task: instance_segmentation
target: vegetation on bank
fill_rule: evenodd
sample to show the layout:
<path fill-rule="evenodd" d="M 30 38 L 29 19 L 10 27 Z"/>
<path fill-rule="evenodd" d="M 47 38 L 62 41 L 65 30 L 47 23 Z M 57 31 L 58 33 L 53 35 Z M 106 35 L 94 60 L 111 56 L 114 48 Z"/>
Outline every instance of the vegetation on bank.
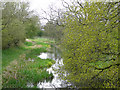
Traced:
<path fill-rule="evenodd" d="M 2 21 L 1 19 L 2 25 L 0 27 L 2 27 L 2 31 L 1 29 L 0 33 L 2 33 L 2 49 L 5 49 L 13 47 L 19 46 L 23 43 L 24 43 L 26 38 L 33 38 L 35 36 L 41 36 L 42 34 L 42 30 L 40 29 L 41 25 L 40 20 L 38 15 L 34 14 L 34 11 L 29 10 L 29 3 L 25 2 L 0 2 L 0 5 L 2 5 Z"/>
<path fill-rule="evenodd" d="M 3 50 L 3 56 L 2 60 L 3 64 L 3 71 L 2 75 L 3 79 L 2 84 L 3 84 L 3 88 L 27 88 L 27 84 L 29 83 L 33 83 L 34 87 L 37 87 L 37 83 L 46 79 L 46 80 L 50 80 L 50 78 L 53 78 L 52 72 L 51 74 L 45 70 L 48 68 L 53 64 L 55 63 L 55 61 L 50 59 L 42 59 L 37 56 L 40 55 L 41 52 L 47 52 L 48 49 L 50 49 L 50 43 L 54 43 L 55 42 L 45 38 L 36 38 L 34 39 L 26 39 L 29 40 L 25 42 L 22 46 L 18 48 L 19 47 L 9 49 Z M 8 52 L 6 51 L 8 50 Z"/>
<path fill-rule="evenodd" d="M 58 9 L 55 20 L 50 19 L 45 26 L 45 30 L 48 34 L 47 35 L 54 38 L 59 39 L 56 41 L 60 40 L 59 43 L 63 52 L 62 53 L 63 60 L 64 66 L 60 67 L 62 68 L 60 72 L 66 73 L 67 71 L 68 75 L 60 74 L 61 77 L 69 82 L 73 82 L 76 87 L 84 88 L 88 87 L 101 88 L 116 88 L 120 86 L 120 79 L 119 75 L 118 68 L 120 68 L 119 56 L 120 54 L 118 46 L 120 45 L 120 43 L 118 43 L 119 39 L 120 39 L 118 34 L 120 33 L 118 31 L 119 21 L 118 19 L 120 11 L 118 11 L 119 6 L 120 2 L 116 2 L 112 0 L 109 2 L 104 1 L 102 2 L 94 2 L 91 0 L 84 0 L 84 4 L 79 0 L 75 0 L 68 2 L 64 0 L 62 0 L 63 5 L 65 9 L 64 10 Z M 50 7 L 50 11 L 53 11 L 51 14 L 55 11 L 57 11 L 56 8 L 51 9 Z"/>
<path fill-rule="evenodd" d="M 66 24 L 65 22 L 65 27 L 63 31 L 64 32 L 64 36 L 62 38 L 62 42 L 61 46 L 64 50 L 63 54 L 64 60 L 64 67 L 63 69 L 69 73 L 65 78 L 63 74 L 63 78 L 64 78 L 73 83 L 78 87 L 82 88 L 86 87 L 103 88 L 116 88 L 120 86 L 119 83 L 120 82 L 118 68 L 120 68 L 119 56 L 120 54 L 118 50 L 118 46 L 120 45 L 118 42 L 119 39 L 118 34 L 118 7 L 120 3 L 120 2 L 93 2 L 89 2 L 81 3 L 78 1 L 68 7 L 68 11 L 65 18 Z"/>
<path fill-rule="evenodd" d="M 32 38 L 37 35 L 43 35 L 50 38 L 54 38 L 57 43 L 60 47 L 62 51 L 63 62 L 64 64 L 58 72 L 60 72 L 60 77 L 68 81 L 73 83 L 77 87 L 84 88 L 88 87 L 99 88 L 116 88 L 120 86 L 120 79 L 118 71 L 120 67 L 119 57 L 120 53 L 118 49 L 119 43 L 118 28 L 119 22 L 118 17 L 120 12 L 118 10 L 120 2 L 114 2 L 114 0 L 111 0 L 111 2 L 95 2 L 84 0 L 85 2 L 83 3 L 78 0 L 73 0 L 68 3 L 64 0 L 62 0 L 63 6 L 66 8 L 62 11 L 61 9 L 56 10 L 56 8 L 50 8 L 50 12 L 44 12 L 49 14 L 45 16 L 51 15 L 43 18 L 48 18 L 48 22 L 43 26 L 44 32 L 39 29 L 40 24 L 38 16 L 34 16 L 32 12 L 27 12 L 28 4 L 26 3 L 3 3 L 2 32 L 2 38 L 3 60 L 3 87 L 15 87 L 13 86 L 21 87 L 26 87 L 27 83 L 34 83 L 35 87 L 37 82 L 44 78 L 53 76 L 42 70 L 52 65 L 53 61 L 49 59 L 43 60 L 36 56 L 41 52 L 46 52 L 50 48 L 49 44 L 49 40 L 41 39 L 28 39 L 26 43 L 25 40 L 27 38 Z M 25 76 L 24 83 L 22 78 Z M 21 8 L 15 8 L 19 6 Z M 21 55 L 18 59 L 18 57 L 21 53 Z M 67 75 L 65 75 L 66 73 L 67 71 Z M 41 77 L 37 76 L 41 75 Z M 24 43 L 24 45 L 21 44 Z M 18 47 L 20 48 L 15 48 Z"/>

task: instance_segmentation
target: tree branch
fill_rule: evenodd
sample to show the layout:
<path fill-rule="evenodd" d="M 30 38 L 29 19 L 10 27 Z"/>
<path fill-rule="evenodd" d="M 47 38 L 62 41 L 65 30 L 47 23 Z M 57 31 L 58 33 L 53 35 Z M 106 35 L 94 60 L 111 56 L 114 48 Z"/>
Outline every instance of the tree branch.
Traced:
<path fill-rule="evenodd" d="M 78 3 L 80 7 L 84 8 L 80 2 L 78 0 L 77 3 Z"/>
<path fill-rule="evenodd" d="M 97 78 L 95 77 L 100 76 L 98 75 L 104 71 L 102 70 L 104 70 L 116 65 L 119 66 L 120 64 L 120 63 L 112 65 L 111 65 L 107 67 L 103 68 L 99 68 L 95 67 L 95 69 L 100 70 L 101 70 L 99 73 L 91 78 L 92 79 Z"/>
<path fill-rule="evenodd" d="M 103 68 L 99 68 L 95 67 L 95 69 L 99 70 L 103 70 L 102 71 L 111 67 L 116 65 L 119 66 L 120 64 L 120 63 L 112 65 L 111 65 L 107 67 Z"/>
<path fill-rule="evenodd" d="M 113 52 L 109 53 L 102 52 L 102 54 L 111 55 L 120 55 L 120 53 L 111 53 Z"/>

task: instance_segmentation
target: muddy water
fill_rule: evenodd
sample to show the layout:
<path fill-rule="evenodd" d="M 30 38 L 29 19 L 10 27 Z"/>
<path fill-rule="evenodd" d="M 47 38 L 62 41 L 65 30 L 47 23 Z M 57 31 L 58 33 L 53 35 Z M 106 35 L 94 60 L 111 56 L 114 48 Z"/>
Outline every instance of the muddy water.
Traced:
<path fill-rule="evenodd" d="M 39 82 L 37 85 L 38 88 L 65 88 L 71 86 L 71 84 L 69 83 L 66 82 L 68 81 L 65 81 L 59 78 L 58 74 L 53 70 L 55 69 L 59 69 L 59 66 L 63 65 L 63 59 L 61 57 L 60 52 L 57 48 L 53 47 L 55 48 L 52 48 L 52 53 L 42 53 L 37 57 L 40 57 L 42 59 L 48 59 L 46 58 L 52 59 L 56 61 L 56 63 L 46 70 L 50 73 L 53 73 L 54 78 L 52 80 L 46 81 L 46 80 L 42 82 Z"/>

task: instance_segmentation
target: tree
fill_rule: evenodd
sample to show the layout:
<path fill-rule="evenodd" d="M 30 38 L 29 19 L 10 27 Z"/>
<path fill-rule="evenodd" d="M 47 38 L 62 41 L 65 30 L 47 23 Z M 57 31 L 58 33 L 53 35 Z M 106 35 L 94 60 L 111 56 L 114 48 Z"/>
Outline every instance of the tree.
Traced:
<path fill-rule="evenodd" d="M 64 20 L 63 22 L 64 18 L 64 14 L 65 12 L 61 9 L 54 9 L 56 8 L 52 6 L 48 7 L 51 9 L 48 11 L 44 11 L 43 9 L 43 11 L 46 16 L 45 18 L 45 16 L 43 17 L 41 16 L 42 19 L 46 19 L 47 21 L 46 25 L 44 25 L 44 35 L 50 38 L 55 39 L 56 43 L 58 44 L 59 43 L 60 45 L 61 41 L 61 37 L 63 36 L 63 31 L 62 31 L 64 28 Z"/>
<path fill-rule="evenodd" d="M 25 34 L 24 25 L 20 18 L 17 18 L 21 16 L 19 15 L 15 15 L 18 14 L 18 10 L 19 8 L 17 7 L 21 5 L 11 2 L 12 3 L 6 2 L 8 3 L 3 3 L 2 18 L 2 48 L 5 49 L 3 48 L 8 48 L 12 46 L 18 46 L 20 42 L 24 41 L 25 37 Z"/>
<path fill-rule="evenodd" d="M 39 18 L 38 16 L 33 14 L 33 11 L 29 11 L 29 3 L 21 2 L 5 2 L 7 3 L 2 2 L 3 7 L 2 14 L 2 48 L 4 49 L 16 46 L 20 46 L 20 43 L 25 41 L 25 38 L 31 38 L 37 35 L 37 34 L 40 29 L 40 23 Z"/>
<path fill-rule="evenodd" d="M 26 37 L 29 38 L 33 38 L 34 36 L 38 36 L 36 35 L 41 31 L 40 28 L 40 24 L 41 26 L 40 22 L 39 17 L 35 15 L 34 15 L 30 17 L 26 20 L 25 25 L 26 29 L 25 27 L 26 33 Z"/>
<path fill-rule="evenodd" d="M 120 2 L 95 2 L 97 3 L 91 2 L 86 2 L 83 4 L 78 1 L 73 3 L 73 5 L 68 5 L 68 10 L 66 14 L 66 25 L 64 31 L 64 37 L 62 38 L 63 42 L 61 46 L 64 50 L 63 54 L 64 62 L 64 66 L 60 68 L 68 73 L 66 77 L 62 76 L 63 78 L 68 80 L 68 81 L 73 83 L 78 87 L 102 87 L 107 88 L 105 87 L 110 87 L 114 88 L 119 86 L 118 71 L 120 64 L 118 61 L 118 56 L 120 55 L 118 49 L 118 39 L 119 41 L 118 34 L 118 13 L 120 13 L 117 9 Z"/>

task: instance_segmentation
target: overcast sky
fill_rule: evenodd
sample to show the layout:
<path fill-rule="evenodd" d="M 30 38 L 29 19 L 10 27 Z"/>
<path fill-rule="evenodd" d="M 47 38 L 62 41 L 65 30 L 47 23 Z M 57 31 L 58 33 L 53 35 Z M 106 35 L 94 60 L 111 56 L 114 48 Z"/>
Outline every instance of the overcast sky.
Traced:
<path fill-rule="evenodd" d="M 50 4 L 52 4 L 56 5 L 60 7 L 60 0 L 28 0 L 30 1 L 30 5 L 31 9 L 34 9 L 39 11 L 42 7 L 42 9 L 47 9 Z"/>
<path fill-rule="evenodd" d="M 42 14 L 42 9 L 46 11 L 50 10 L 49 9 L 49 6 L 52 5 L 56 7 L 57 8 L 62 8 L 61 0 L 28 0 L 30 3 L 30 10 L 35 10 L 37 14 L 38 13 L 40 16 L 44 14 Z M 46 23 L 46 20 L 41 20 L 41 23 L 44 24 Z"/>
<path fill-rule="evenodd" d="M 30 2 L 30 10 L 32 10 L 36 11 L 37 14 L 39 14 L 39 16 L 45 16 L 45 15 L 41 13 L 43 13 L 42 9 L 46 11 L 49 11 L 49 7 L 50 5 L 54 7 L 56 9 L 61 8 L 62 9 L 63 8 L 62 1 L 62 0 L 26 0 L 28 1 Z M 41 20 L 41 23 L 44 25 L 47 21 L 48 20 Z M 76 0 L 64 0 L 69 3 L 69 2 L 74 1 Z M 81 1 L 85 1 L 83 0 L 78 0 Z M 25 0 L 23 0 L 23 1 L 27 1 Z"/>

